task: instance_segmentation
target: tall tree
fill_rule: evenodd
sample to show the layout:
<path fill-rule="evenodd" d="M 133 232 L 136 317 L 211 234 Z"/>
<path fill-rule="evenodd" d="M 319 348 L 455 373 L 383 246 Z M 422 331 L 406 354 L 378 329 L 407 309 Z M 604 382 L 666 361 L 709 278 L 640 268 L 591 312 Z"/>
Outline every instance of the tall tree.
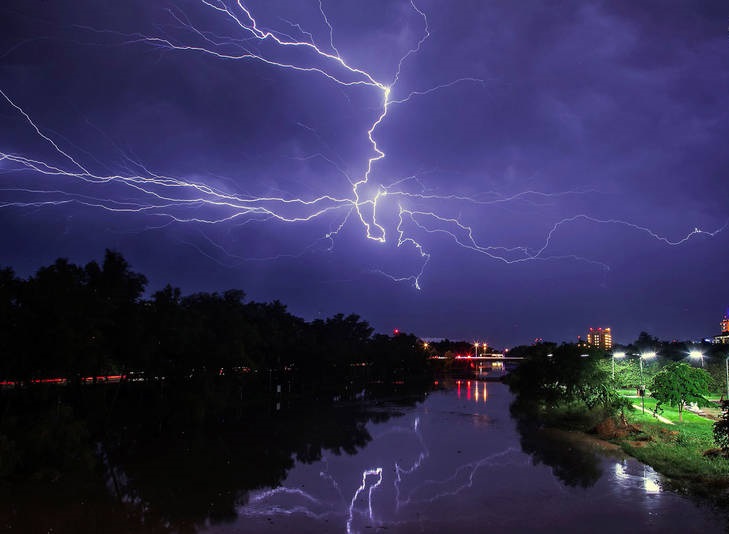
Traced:
<path fill-rule="evenodd" d="M 34 376 L 65 376 L 71 378 L 96 372 L 104 363 L 98 349 L 99 317 L 94 312 L 83 269 L 61 257 L 52 265 L 38 270 L 36 274 L 28 280 L 21 295 L 23 312 L 23 344 L 25 348 L 20 379 L 28 379 Z"/>
<path fill-rule="evenodd" d="M 97 346 L 111 362 L 126 367 L 141 339 L 143 326 L 141 318 L 140 301 L 147 283 L 146 276 L 132 271 L 128 263 L 120 253 L 107 249 L 101 268 L 95 261 L 87 264 L 84 270 L 92 303 L 93 312 L 99 329 Z"/>
<path fill-rule="evenodd" d="M 18 364 L 19 352 L 18 336 L 19 294 L 22 282 L 15 275 L 14 271 L 9 268 L 2 268 L 0 272 L 0 377 L 15 377 L 16 368 Z"/>

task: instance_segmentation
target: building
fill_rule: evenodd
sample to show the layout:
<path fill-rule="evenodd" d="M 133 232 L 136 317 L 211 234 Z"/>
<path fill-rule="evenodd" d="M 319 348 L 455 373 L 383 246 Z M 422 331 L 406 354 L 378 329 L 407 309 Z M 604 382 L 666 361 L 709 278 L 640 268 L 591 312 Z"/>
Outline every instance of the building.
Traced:
<path fill-rule="evenodd" d="M 612 339 L 611 328 L 594 328 L 590 327 L 587 334 L 587 343 L 592 346 L 604 350 L 611 350 L 613 345 Z"/>
<path fill-rule="evenodd" d="M 722 320 L 720 324 L 721 328 L 721 334 L 713 336 L 713 344 L 729 344 L 729 308 L 724 315 Z"/>

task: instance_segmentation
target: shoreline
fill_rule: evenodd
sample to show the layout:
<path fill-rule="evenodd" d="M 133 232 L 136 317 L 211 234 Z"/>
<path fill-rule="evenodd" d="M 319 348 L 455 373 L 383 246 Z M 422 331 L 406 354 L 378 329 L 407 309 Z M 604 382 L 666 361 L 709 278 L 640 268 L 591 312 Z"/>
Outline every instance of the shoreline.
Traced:
<path fill-rule="evenodd" d="M 631 458 L 650 467 L 660 475 L 667 489 L 696 498 L 702 502 L 725 510 L 729 510 L 729 475 L 710 475 L 698 472 L 689 473 L 685 472 L 681 473 L 675 470 L 666 470 L 665 465 L 670 465 L 672 459 L 667 455 L 662 457 L 664 464 L 652 462 L 642 455 L 631 453 L 651 446 L 650 444 L 664 445 L 649 439 L 634 439 L 642 435 L 629 434 L 625 437 L 610 438 L 588 431 L 573 429 L 571 430 L 545 426 L 542 430 L 546 435 L 565 440 L 573 446 L 589 453 L 595 453 L 608 457 L 622 459 Z M 646 430 L 639 424 L 632 425 L 644 435 Z"/>

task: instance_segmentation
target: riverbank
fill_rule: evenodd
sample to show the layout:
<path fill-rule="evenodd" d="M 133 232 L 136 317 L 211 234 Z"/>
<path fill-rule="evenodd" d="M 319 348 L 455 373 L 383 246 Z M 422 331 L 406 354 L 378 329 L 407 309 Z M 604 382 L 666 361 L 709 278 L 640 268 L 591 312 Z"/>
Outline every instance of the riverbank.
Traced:
<path fill-rule="evenodd" d="M 681 481 L 698 486 L 693 490 L 698 490 L 702 493 L 711 493 L 718 490 L 725 494 L 729 488 L 729 459 L 718 453 L 713 437 L 713 421 L 685 412 L 683 422 L 675 422 L 670 426 L 657 420 L 648 412 L 636 411 L 628 415 L 628 422 L 640 430 L 640 434 L 619 439 L 618 442 L 625 452 L 652 467 L 657 471 L 676 481 Z M 729 502 L 729 494 L 722 497 Z"/>
<path fill-rule="evenodd" d="M 626 426 L 612 418 L 600 424 L 586 435 L 606 443 L 605 448 L 615 447 L 654 469 L 666 478 L 667 485 L 675 490 L 699 496 L 723 507 L 729 506 L 729 460 L 716 447 L 713 437 L 713 420 L 687 411 L 683 412 L 683 421 L 679 421 L 678 411 L 666 407 L 660 421 L 653 413 L 655 399 L 645 398 L 645 413 L 640 409 L 626 412 Z"/>
<path fill-rule="evenodd" d="M 665 408 L 659 420 L 653 413 L 655 399 L 645 398 L 645 415 L 640 408 L 625 409 L 625 422 L 618 416 L 605 417 L 600 410 L 585 410 L 573 405 L 548 408 L 543 406 L 538 412 L 525 412 L 512 405 L 512 413 L 517 417 L 536 418 L 540 432 L 545 438 L 559 440 L 565 446 L 586 452 L 610 456 L 628 455 L 651 467 L 665 478 L 666 486 L 681 493 L 690 494 L 720 505 L 722 509 L 729 509 L 729 458 L 725 457 L 715 445 L 713 437 L 713 420 L 684 410 L 682 422 L 675 409 Z"/>

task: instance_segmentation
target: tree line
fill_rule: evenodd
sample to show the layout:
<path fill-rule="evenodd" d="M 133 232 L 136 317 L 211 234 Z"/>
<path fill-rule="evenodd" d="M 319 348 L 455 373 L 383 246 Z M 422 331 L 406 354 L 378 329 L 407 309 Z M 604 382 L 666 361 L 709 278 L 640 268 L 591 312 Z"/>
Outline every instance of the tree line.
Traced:
<path fill-rule="evenodd" d="M 93 261 L 81 267 L 61 258 L 25 279 L 18 278 L 11 268 L 0 268 L 0 379 L 29 383 L 33 378 L 62 377 L 72 383 L 84 377 L 136 372 L 147 379 L 181 380 L 193 376 L 223 376 L 279 370 L 296 371 L 302 387 L 312 388 L 364 374 L 372 381 L 424 374 L 426 367 L 427 354 L 415 336 L 407 334 L 392 336 L 376 334 L 371 326 L 357 315 L 340 314 L 308 322 L 289 313 L 281 302 L 247 302 L 242 290 L 182 295 L 179 288 L 168 285 L 144 298 L 148 278 L 133 270 L 120 253 L 107 250 L 101 263 Z"/>
<path fill-rule="evenodd" d="M 629 389 L 651 384 L 655 376 L 670 364 L 681 362 L 705 369 L 712 378 L 707 383 L 710 392 L 720 394 L 726 391 L 725 359 L 729 355 L 729 351 L 725 345 L 719 345 L 704 341 L 698 343 L 689 341 L 663 341 L 645 332 L 641 332 L 636 340 L 626 345 L 617 345 L 610 351 L 601 350 L 583 343 L 565 343 L 559 344 L 547 341 L 528 346 L 517 346 L 510 350 L 510 356 L 534 357 L 545 357 L 561 347 L 570 346 L 578 353 L 589 355 L 614 387 Z M 689 354 L 694 351 L 701 353 L 704 357 L 700 360 L 690 360 Z M 642 370 L 640 363 L 640 356 L 650 352 L 656 357 L 642 359 Z M 614 354 L 621 354 L 621 357 L 612 358 Z"/>
<path fill-rule="evenodd" d="M 621 425 L 626 426 L 626 410 L 633 410 L 632 401 L 618 392 L 618 388 L 631 388 L 639 396 L 649 395 L 657 400 L 652 415 L 660 415 L 665 405 L 675 408 L 682 423 L 685 408 L 691 404 L 703 407 L 712 405 L 708 398 L 711 391 L 725 391 L 726 379 L 724 373 L 716 373 L 717 359 L 724 371 L 725 352 L 708 344 L 701 345 L 713 358 L 713 370 L 687 363 L 690 351 L 698 352 L 696 344 L 676 342 L 661 342 L 642 331 L 636 342 L 621 349 L 625 355 L 618 364 L 611 353 L 581 344 L 561 343 L 542 343 L 514 348 L 510 353 L 525 358 L 522 364 L 508 376 L 507 381 L 516 398 L 511 406 L 512 413 L 524 425 L 547 423 L 551 425 L 584 430 L 592 430 L 619 414 Z M 729 401 L 723 400 L 720 404 L 722 411 L 720 418 L 713 424 L 713 439 L 725 455 L 729 455 Z M 644 357 L 648 352 L 653 353 L 649 359 Z"/>

